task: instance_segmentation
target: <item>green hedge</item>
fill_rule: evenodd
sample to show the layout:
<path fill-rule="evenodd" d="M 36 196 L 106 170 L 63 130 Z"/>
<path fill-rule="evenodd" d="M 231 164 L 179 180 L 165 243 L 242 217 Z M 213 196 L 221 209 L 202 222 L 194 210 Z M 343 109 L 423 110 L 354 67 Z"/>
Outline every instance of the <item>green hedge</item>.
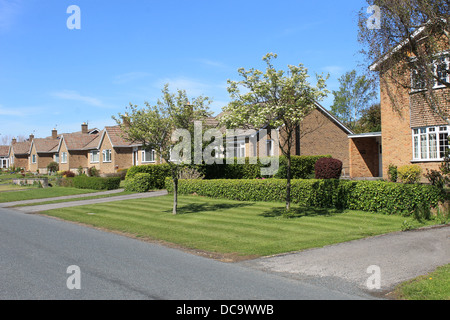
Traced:
<path fill-rule="evenodd" d="M 229 179 L 256 179 L 261 178 L 261 168 L 264 166 L 258 159 L 256 164 L 250 164 L 250 158 L 245 158 L 245 164 L 237 164 L 237 158 L 234 164 L 226 164 L 224 159 L 224 164 L 200 165 L 193 165 L 189 166 L 202 173 L 206 180 Z M 149 182 L 151 189 L 164 189 L 165 179 L 171 177 L 170 168 L 166 163 L 161 165 L 144 165 L 131 167 L 127 172 L 126 179 L 130 179 L 139 173 L 146 173 L 150 174 L 151 178 Z M 318 159 L 331 157 L 332 156 L 291 156 L 291 175 L 292 179 L 306 179 L 314 177 L 314 166 Z M 273 178 L 283 179 L 287 178 L 287 158 L 283 156 L 279 158 L 280 164 L 279 171 Z"/>
<path fill-rule="evenodd" d="M 147 192 L 152 189 L 151 183 L 152 179 L 151 174 L 147 173 L 138 173 L 133 176 L 125 180 L 124 187 L 125 190 L 128 191 L 142 193 Z"/>
<path fill-rule="evenodd" d="M 392 183 L 380 181 L 312 180 L 292 180 L 291 197 L 293 203 L 305 206 L 359 210 L 371 212 L 381 212 L 387 214 L 400 214 L 409 215 L 419 206 L 425 204 L 435 208 L 444 197 L 440 189 L 434 186 L 417 184 L 411 185 Z M 285 202 L 286 180 L 274 179 L 260 180 L 179 180 L 179 194 L 196 194 L 202 196 L 242 201 L 256 201 Z M 173 184 L 171 179 L 166 179 L 166 188 L 169 192 L 173 192 Z"/>
<path fill-rule="evenodd" d="M 71 183 L 73 187 L 81 189 L 102 190 L 110 190 L 119 189 L 120 185 L 120 181 L 121 181 L 119 177 L 111 177 L 105 178 L 99 177 L 77 176 L 71 179 Z"/>

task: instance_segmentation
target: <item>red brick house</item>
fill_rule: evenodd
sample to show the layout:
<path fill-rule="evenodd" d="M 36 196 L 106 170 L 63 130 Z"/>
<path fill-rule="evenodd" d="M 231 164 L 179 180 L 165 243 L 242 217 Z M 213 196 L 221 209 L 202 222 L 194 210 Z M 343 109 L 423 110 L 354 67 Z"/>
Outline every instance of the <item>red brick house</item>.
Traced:
<path fill-rule="evenodd" d="M 438 169 L 443 160 L 445 151 L 449 148 L 450 121 L 445 120 L 431 109 L 425 98 L 426 89 L 424 83 L 412 67 L 409 72 L 402 74 L 403 80 L 411 81 L 411 89 L 399 85 L 386 74 L 389 70 L 381 70 L 380 65 L 390 56 L 386 56 L 370 66 L 370 70 L 379 72 L 380 78 L 384 84 L 380 86 L 382 132 L 376 133 L 349 136 L 350 170 L 350 176 L 354 178 L 361 177 L 380 177 L 387 178 L 388 169 L 390 165 L 400 166 L 415 164 L 422 168 L 423 173 L 426 173 L 426 169 Z M 434 63 L 435 76 L 439 77 L 446 82 L 450 82 L 450 49 L 447 41 L 447 49 L 438 54 Z M 433 93 L 441 110 L 450 110 L 450 89 L 435 81 L 433 88 Z M 395 50 L 403 50 L 400 44 Z M 396 104 L 391 101 L 394 95 Z"/>

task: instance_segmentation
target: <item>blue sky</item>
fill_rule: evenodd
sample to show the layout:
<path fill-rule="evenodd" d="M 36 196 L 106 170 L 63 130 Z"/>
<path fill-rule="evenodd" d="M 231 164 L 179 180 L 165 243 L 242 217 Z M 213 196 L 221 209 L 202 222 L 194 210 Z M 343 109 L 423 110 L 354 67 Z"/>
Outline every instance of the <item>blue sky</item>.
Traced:
<path fill-rule="evenodd" d="M 360 47 L 357 41 L 357 12 L 368 4 L 362 0 L 333 1 L 325 0 L 320 2 L 301 0 L 290 1 L 180 0 L 159 1 L 145 0 L 0 0 L 0 134 L 14 136 L 34 134 L 38 137 L 49 136 L 55 126 L 59 132 L 79 131 L 82 122 L 88 122 L 90 127 L 102 128 L 116 123 L 110 117 L 124 111 L 129 102 L 143 107 L 145 100 L 153 104 L 160 96 L 164 84 L 169 82 L 171 90 L 184 89 L 190 97 L 205 95 L 215 100 L 210 109 L 217 115 L 228 102 L 227 79 L 239 80 L 237 69 L 241 67 L 264 69 L 262 58 L 268 52 L 277 53 L 276 68 L 285 69 L 288 64 L 304 64 L 311 73 L 330 73 L 329 90 L 338 90 L 338 78 L 347 71 L 357 68 L 362 59 L 358 54 Z M 68 30 L 66 22 L 70 15 L 66 12 L 69 5 L 77 5 L 81 10 L 81 30 Z M 328 109 L 334 98 L 330 95 L 322 104 Z"/>

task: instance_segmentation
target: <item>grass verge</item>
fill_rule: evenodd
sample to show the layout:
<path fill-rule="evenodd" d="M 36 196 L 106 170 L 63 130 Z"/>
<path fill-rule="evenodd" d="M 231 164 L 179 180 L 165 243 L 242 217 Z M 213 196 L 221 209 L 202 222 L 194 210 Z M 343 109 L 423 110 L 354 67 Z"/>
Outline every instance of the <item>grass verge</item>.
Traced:
<path fill-rule="evenodd" d="M 440 267 L 436 271 L 429 274 L 406 282 L 398 286 L 392 294 L 396 299 L 409 300 L 450 300 L 450 264 L 445 266 Z"/>
<path fill-rule="evenodd" d="M 94 192 L 99 192 L 99 190 L 90 190 L 73 188 L 59 187 L 54 187 L 50 188 L 28 188 L 24 191 L 10 192 L 0 192 L 0 203 L 19 201 L 26 200 L 37 199 L 41 199 L 54 197 L 74 195 L 93 193 Z"/>
<path fill-rule="evenodd" d="M 294 206 L 293 211 L 287 216 L 283 214 L 283 205 L 279 203 L 253 202 L 242 202 L 190 196 L 179 196 L 179 215 L 172 215 L 172 195 L 162 197 L 132 200 L 60 209 L 43 212 L 43 214 L 133 236 L 138 238 L 162 241 L 190 249 L 222 255 L 231 255 L 235 257 L 254 256 L 264 256 L 315 248 L 401 230 L 404 219 L 410 219 L 417 227 L 434 223 L 430 222 L 420 224 L 411 218 L 370 213 L 358 211 L 310 208 Z"/>

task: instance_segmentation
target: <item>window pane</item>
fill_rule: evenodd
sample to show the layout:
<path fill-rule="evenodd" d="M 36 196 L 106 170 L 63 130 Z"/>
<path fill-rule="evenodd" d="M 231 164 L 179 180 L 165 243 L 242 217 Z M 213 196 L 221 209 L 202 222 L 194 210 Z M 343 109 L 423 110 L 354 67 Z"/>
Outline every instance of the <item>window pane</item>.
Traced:
<path fill-rule="evenodd" d="M 442 133 L 439 135 L 440 153 L 440 157 L 442 160 L 445 156 L 445 153 L 448 148 L 449 148 L 448 133 Z"/>
<path fill-rule="evenodd" d="M 428 159 L 427 154 L 427 136 L 425 135 L 421 135 L 420 138 L 420 145 L 421 155 L 421 159 Z"/>
<path fill-rule="evenodd" d="M 414 138 L 414 159 L 419 159 L 419 138 L 420 137 L 416 136 Z"/>
<path fill-rule="evenodd" d="M 437 138 L 435 133 L 429 135 L 429 158 L 432 159 L 436 159 L 438 158 L 437 153 Z"/>

